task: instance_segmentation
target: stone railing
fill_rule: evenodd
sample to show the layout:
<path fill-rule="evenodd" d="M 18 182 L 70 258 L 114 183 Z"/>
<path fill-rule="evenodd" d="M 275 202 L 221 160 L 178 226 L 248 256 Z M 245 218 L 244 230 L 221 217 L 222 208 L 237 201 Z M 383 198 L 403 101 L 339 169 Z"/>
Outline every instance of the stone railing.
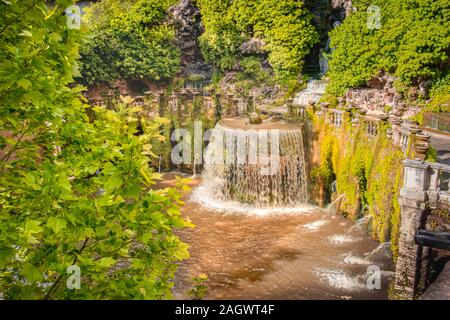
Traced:
<path fill-rule="evenodd" d="M 406 299 L 415 299 L 420 295 L 426 281 L 426 270 L 430 269 L 426 266 L 429 261 L 429 248 L 426 248 L 416 243 L 415 237 L 419 229 L 425 228 L 425 219 L 432 208 L 450 208 L 450 166 L 442 164 L 406 159 L 404 162 L 404 185 L 400 192 L 399 202 L 401 207 L 399 250 L 396 266 L 395 285 L 396 294 L 401 298 Z"/>
<path fill-rule="evenodd" d="M 339 128 L 343 124 L 344 118 L 344 111 L 335 109 L 329 109 L 323 108 L 322 111 L 323 113 L 324 111 L 326 123 Z"/>
<path fill-rule="evenodd" d="M 351 121 L 353 126 L 362 126 L 368 137 L 374 137 L 378 135 L 382 126 L 387 126 L 386 136 L 392 140 L 393 145 L 398 146 L 406 155 L 409 145 L 414 153 L 414 157 L 418 160 L 424 160 L 429 146 L 430 135 L 422 132 L 422 128 L 414 124 L 396 117 L 383 114 L 377 116 L 361 114 L 354 114 L 349 110 L 347 111 L 323 107 L 315 114 L 323 118 L 327 123 L 337 128 L 341 127 L 344 121 Z"/>
<path fill-rule="evenodd" d="M 427 112 L 426 112 L 423 117 L 424 117 L 424 125 L 430 129 L 435 130 L 439 132 L 443 132 L 450 133 L 450 112 L 435 113 Z"/>
<path fill-rule="evenodd" d="M 362 115 L 360 114 L 353 116 L 351 112 L 347 112 L 350 120 L 354 126 L 359 125 L 364 126 L 365 132 L 370 136 L 375 136 L 378 134 L 378 130 L 381 120 L 375 117 Z M 341 127 L 344 122 L 344 116 L 347 111 L 337 109 L 333 109 L 324 107 L 322 107 L 319 114 L 325 117 L 326 123 L 338 128 Z"/>
<path fill-rule="evenodd" d="M 359 125 L 363 126 L 367 135 L 371 136 L 375 136 L 378 134 L 380 122 L 381 120 L 378 118 L 363 115 L 359 115 L 355 118 L 357 118 Z"/>
<path fill-rule="evenodd" d="M 237 96 L 230 94 L 223 99 L 219 96 L 222 105 L 225 106 L 226 113 L 229 115 L 240 116 L 246 115 L 247 113 L 255 111 L 255 101 L 254 97 L 250 95 L 246 96 Z"/>
<path fill-rule="evenodd" d="M 288 114 L 289 118 L 297 120 L 306 120 L 307 118 L 307 111 L 305 107 L 303 106 L 294 105 L 291 103 L 289 104 L 288 105 Z"/>
<path fill-rule="evenodd" d="M 430 206 L 437 206 L 442 203 L 445 204 L 450 204 L 450 166 L 444 164 L 427 162 L 408 159 L 404 161 L 405 170 L 404 175 L 404 186 L 401 191 L 401 195 L 409 195 L 414 194 L 419 197 L 418 200 L 427 201 Z"/>

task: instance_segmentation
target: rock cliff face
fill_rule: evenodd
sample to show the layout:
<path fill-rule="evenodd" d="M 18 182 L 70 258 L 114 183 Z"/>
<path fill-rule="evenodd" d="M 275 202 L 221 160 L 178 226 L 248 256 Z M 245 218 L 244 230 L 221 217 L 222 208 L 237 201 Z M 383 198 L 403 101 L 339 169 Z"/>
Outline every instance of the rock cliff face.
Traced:
<path fill-rule="evenodd" d="M 187 76 L 194 75 L 203 77 L 207 80 L 210 76 L 210 72 L 211 68 L 204 60 L 199 46 L 198 39 L 204 31 L 201 19 L 200 11 L 192 0 L 181 0 L 179 3 L 169 9 L 169 11 L 171 18 L 176 30 L 176 42 L 181 50 L 181 71 L 182 75 Z"/>
<path fill-rule="evenodd" d="M 366 109 L 375 113 L 389 111 L 402 111 L 404 106 L 404 105 L 394 87 L 395 78 L 384 74 L 383 76 L 377 77 L 370 81 L 365 88 L 357 88 L 349 90 L 343 99 L 347 104 L 365 108 Z M 385 107 L 387 107 L 392 110 L 386 110 Z"/>
<path fill-rule="evenodd" d="M 347 17 L 351 12 L 355 10 L 355 9 L 352 4 L 352 0 L 331 0 L 330 2 L 331 6 L 335 12 L 337 20 L 341 21 Z"/>
<path fill-rule="evenodd" d="M 395 77 L 386 74 L 381 76 L 373 78 L 365 87 L 356 88 L 348 90 L 346 94 L 340 100 L 340 104 L 345 104 L 363 108 L 368 110 L 370 114 L 389 113 L 406 118 L 409 118 L 417 114 L 420 110 L 420 108 L 416 106 L 408 104 L 396 90 L 394 86 Z M 426 96 L 426 88 L 417 90 L 419 95 Z"/>

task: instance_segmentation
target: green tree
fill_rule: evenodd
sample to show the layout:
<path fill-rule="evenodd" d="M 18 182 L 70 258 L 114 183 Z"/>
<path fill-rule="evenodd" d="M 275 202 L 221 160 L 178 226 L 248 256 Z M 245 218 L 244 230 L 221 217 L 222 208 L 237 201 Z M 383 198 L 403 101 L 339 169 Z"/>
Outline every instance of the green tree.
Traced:
<path fill-rule="evenodd" d="M 180 51 L 174 44 L 174 29 L 164 21 L 168 7 L 176 1 L 172 0 L 128 0 L 124 1 L 102 0 L 89 7 L 84 18 L 88 25 L 91 32 L 91 38 L 81 50 L 81 82 L 91 84 L 102 82 L 111 82 L 118 79 L 145 79 L 158 80 L 171 79 L 179 69 L 180 61 Z"/>
<path fill-rule="evenodd" d="M 398 88 L 407 88 L 426 80 L 433 80 L 440 77 L 448 71 L 448 63 L 450 44 L 450 3 L 445 0 L 407 0 L 403 1 L 391 0 L 358 0 L 353 2 L 357 10 L 344 20 L 343 24 L 331 32 L 331 46 L 335 49 L 331 56 L 329 76 L 331 81 L 328 91 L 337 95 L 342 95 L 347 89 L 363 85 L 375 76 L 383 72 L 398 77 Z M 368 5 L 377 5 L 381 10 L 381 29 L 369 28 L 367 23 L 369 18 Z"/>
<path fill-rule="evenodd" d="M 6 299 L 161 299 L 170 297 L 171 281 L 176 268 L 175 262 L 188 256 L 187 245 L 172 233 L 174 228 L 190 226 L 190 222 L 181 217 L 179 207 L 181 203 L 179 189 L 184 187 L 180 180 L 178 188 L 158 190 L 153 186 L 158 176 L 147 164 L 152 153 L 152 142 L 160 138 L 158 132 L 160 123 L 139 119 L 139 108 L 130 108 L 128 99 L 122 99 L 112 111 L 101 107 L 91 108 L 83 103 L 81 94 L 82 88 L 73 84 L 80 44 L 84 36 L 84 30 L 68 29 L 63 12 L 73 1 L 57 0 L 51 8 L 42 0 L 0 1 L 0 50 L 3 60 L 0 66 L 0 219 L 0 291 Z M 81 289 L 71 291 L 65 286 L 69 276 L 66 269 L 73 264 L 81 269 Z M 137 122 L 140 121 L 145 134 L 137 135 Z"/>
<path fill-rule="evenodd" d="M 318 40 L 318 35 L 311 23 L 312 16 L 304 7 L 304 1 L 270 0 L 246 1 L 242 0 L 231 1 L 224 0 L 198 0 L 197 2 L 202 14 L 202 21 L 206 29 L 200 40 L 202 50 L 206 60 L 214 64 L 222 71 L 234 69 L 238 66 L 245 67 L 246 61 L 240 49 L 242 44 L 253 37 L 261 38 L 265 43 L 262 54 L 256 56 L 261 62 L 268 54 L 268 59 L 274 71 L 277 81 L 283 84 L 288 84 L 296 81 L 302 68 L 304 57 L 308 54 L 310 49 Z"/>

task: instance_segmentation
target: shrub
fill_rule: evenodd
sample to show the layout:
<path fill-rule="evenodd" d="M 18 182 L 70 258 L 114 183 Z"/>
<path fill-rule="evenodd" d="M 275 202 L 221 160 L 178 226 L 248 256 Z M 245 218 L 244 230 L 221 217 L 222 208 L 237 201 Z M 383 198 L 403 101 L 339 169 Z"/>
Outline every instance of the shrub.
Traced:
<path fill-rule="evenodd" d="M 159 139 L 159 122 L 150 122 L 139 118 L 139 109 L 126 105 L 129 99 L 125 99 L 112 110 L 100 107 L 90 108 L 82 102 L 82 88 L 73 84 L 79 46 L 85 30 L 68 30 L 63 10 L 73 1 L 57 0 L 53 9 L 46 6 L 47 1 L 0 1 L 0 24 L 4 26 L 1 30 L 0 52 L 5 62 L 0 65 L 0 130 L 4 138 L 0 152 L 0 289 L 5 299 L 168 299 L 177 261 L 188 256 L 187 246 L 173 233 L 173 229 L 192 225 L 181 217 L 179 209 L 182 180 L 177 188 L 157 190 L 153 186 L 158 177 L 148 165 L 152 152 L 152 143 Z M 81 286 L 79 290 L 71 290 L 65 285 L 71 275 L 67 270 L 73 265 L 80 268 Z M 137 127 L 140 120 L 143 134 L 139 136 Z"/>
<path fill-rule="evenodd" d="M 174 31 L 173 27 L 164 22 L 169 5 L 175 2 L 171 0 L 153 0 L 149 1 L 137 0 L 118 1 L 108 0 L 102 0 L 88 8 L 85 19 L 92 33 L 90 40 L 81 49 L 81 82 L 91 84 L 102 82 L 111 82 L 118 79 L 145 79 L 158 80 L 171 79 L 179 69 L 180 61 L 180 50 L 174 45 Z"/>

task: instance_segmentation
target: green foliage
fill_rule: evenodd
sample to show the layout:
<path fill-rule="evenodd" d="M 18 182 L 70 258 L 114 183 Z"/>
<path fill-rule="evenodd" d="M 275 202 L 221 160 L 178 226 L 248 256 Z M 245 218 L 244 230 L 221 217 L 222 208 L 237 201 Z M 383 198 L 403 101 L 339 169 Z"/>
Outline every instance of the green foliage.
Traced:
<path fill-rule="evenodd" d="M 422 126 L 424 118 L 424 114 L 428 112 L 433 112 L 437 113 L 442 112 L 450 112 L 450 73 L 447 74 L 433 81 L 432 87 L 430 93 L 430 100 L 426 102 L 425 106 L 421 109 L 419 113 L 412 118 Z"/>
<path fill-rule="evenodd" d="M 369 213 L 372 218 L 372 235 L 380 241 L 383 242 L 390 240 L 394 257 L 396 257 L 398 252 L 398 236 L 400 221 L 400 207 L 397 200 L 402 182 L 402 161 L 404 157 L 401 151 L 392 147 L 386 138 L 382 138 L 381 144 L 374 167 L 373 173 L 370 178 L 368 186 L 367 196 L 369 208 Z"/>
<path fill-rule="evenodd" d="M 437 150 L 430 146 L 425 156 L 425 161 L 430 162 L 436 162 L 438 161 L 438 157 Z"/>
<path fill-rule="evenodd" d="M 90 84 L 102 82 L 111 82 L 118 79 L 131 79 L 136 78 L 158 80 L 172 78 L 179 69 L 180 59 L 180 52 L 174 43 L 174 29 L 164 21 L 168 7 L 176 1 L 172 0 L 130 0 L 124 1 L 102 0 L 88 8 L 85 19 L 92 33 L 91 39 L 83 47 L 81 53 L 81 81 Z"/>
<path fill-rule="evenodd" d="M 234 1 L 222 0 L 198 0 L 197 2 L 202 14 L 202 20 L 206 30 L 200 39 L 202 51 L 207 61 L 212 62 L 223 71 L 230 69 L 236 69 L 242 62 L 244 70 L 250 61 L 243 60 L 243 55 L 240 50 L 242 44 L 253 37 L 261 39 L 265 42 L 264 52 L 268 54 L 268 59 L 274 71 L 277 80 L 285 85 L 297 80 L 302 67 L 304 57 L 308 54 L 312 45 L 318 41 L 318 35 L 310 22 L 311 18 L 302 1 L 274 0 L 264 0 L 250 1 L 238 0 Z M 259 65 L 264 58 L 264 54 L 256 54 L 251 61 L 254 65 L 259 59 Z"/>
<path fill-rule="evenodd" d="M 208 279 L 208 278 L 206 274 L 201 274 L 197 277 L 193 277 L 192 280 L 194 287 L 190 290 L 188 291 L 188 295 L 190 296 L 192 300 L 201 300 L 204 298 L 208 291 L 208 287 L 204 284 Z"/>
<path fill-rule="evenodd" d="M 90 109 L 81 99 L 81 87 L 72 85 L 80 43 L 84 34 L 83 30 L 68 30 L 62 11 L 73 2 L 58 0 L 53 8 L 48 8 L 45 1 L 18 1 L 0 2 L 1 39 L 0 50 L 4 62 L 0 65 L 0 130 L 4 138 L 0 156 L 0 292 L 8 299 L 163 299 L 169 297 L 177 261 L 188 257 L 188 246 L 173 234 L 173 229 L 192 225 L 181 217 L 179 207 L 182 203 L 179 192 L 184 182 L 180 180 L 177 188 L 158 190 L 154 188 L 155 180 L 160 177 L 147 166 L 152 153 L 152 143 L 159 138 L 159 123 L 139 119 L 140 109 L 128 106 L 130 99 L 123 99 L 113 110 L 97 107 Z M 65 286 L 68 279 L 67 266 L 76 265 L 81 269 L 81 289 L 71 291 Z M 144 133 L 137 135 L 139 121 Z"/>
<path fill-rule="evenodd" d="M 303 65 L 303 59 L 308 54 L 310 49 L 318 40 L 318 35 L 314 28 L 310 23 L 312 17 L 304 7 L 304 2 L 300 1 L 272 0 L 261 0 L 257 9 L 259 14 L 257 22 L 254 27 L 256 36 L 260 37 L 266 41 L 265 50 L 269 52 L 269 60 L 278 78 L 283 81 L 296 80 L 300 72 Z"/>
<path fill-rule="evenodd" d="M 241 65 L 243 69 L 242 76 L 241 80 L 246 79 L 251 79 L 255 81 L 253 82 L 260 83 L 266 83 L 270 82 L 270 77 L 269 77 L 267 72 L 263 70 L 260 62 L 259 58 L 252 56 L 250 57 L 246 57 L 242 58 L 241 63 Z"/>
<path fill-rule="evenodd" d="M 335 48 L 331 56 L 329 76 L 331 81 L 328 91 L 341 96 L 347 89 L 362 85 L 379 73 L 384 72 L 395 75 L 399 78 L 399 87 L 407 87 L 428 79 L 437 79 L 448 66 L 450 39 L 450 3 L 445 0 L 378 0 L 372 1 L 361 0 L 353 2 L 358 11 L 346 18 L 343 24 L 331 32 L 331 46 Z M 381 9 L 381 28 L 372 30 L 367 27 L 368 16 L 367 9 L 369 5 L 378 5 Z"/>
<path fill-rule="evenodd" d="M 398 245 L 400 210 L 398 199 L 403 169 L 402 162 L 404 156 L 402 151 L 392 145 L 386 136 L 386 128 L 380 127 L 378 136 L 369 138 L 366 134 L 363 126 L 353 127 L 349 124 L 347 119 L 338 131 L 327 123 L 323 119 L 313 115 L 314 129 L 317 133 L 320 140 L 319 157 L 320 161 L 312 171 L 317 182 L 323 185 L 325 202 L 329 202 L 332 181 L 336 180 L 337 193 L 345 195 L 341 202 L 341 211 L 352 218 L 357 219 L 363 214 L 367 214 L 366 207 L 371 217 L 371 232 L 373 237 L 382 242 L 390 240 L 393 253 L 395 258 L 398 251 Z"/>

